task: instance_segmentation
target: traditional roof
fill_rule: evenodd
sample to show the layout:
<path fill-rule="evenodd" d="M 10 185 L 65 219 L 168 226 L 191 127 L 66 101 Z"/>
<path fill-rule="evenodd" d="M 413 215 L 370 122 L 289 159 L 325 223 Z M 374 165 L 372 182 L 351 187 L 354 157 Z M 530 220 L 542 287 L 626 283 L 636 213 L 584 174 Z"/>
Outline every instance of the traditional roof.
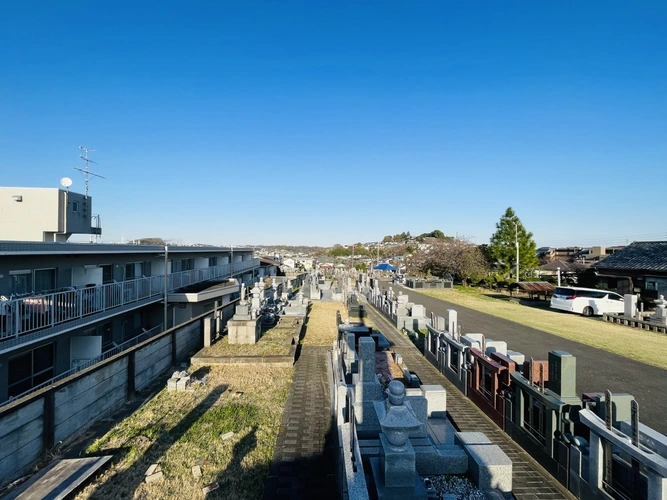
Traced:
<path fill-rule="evenodd" d="M 549 271 L 557 271 L 559 267 L 562 272 L 568 272 L 572 270 L 572 264 L 561 260 L 557 260 L 538 267 L 542 270 Z"/>
<path fill-rule="evenodd" d="M 623 249 L 608 256 L 598 264 L 593 265 L 596 269 L 605 270 L 625 270 L 654 271 L 667 272 L 667 241 L 655 241 L 651 242 L 634 242 Z"/>
<path fill-rule="evenodd" d="M 553 292 L 555 288 L 553 285 L 547 282 L 519 282 L 517 283 L 510 284 L 510 288 L 519 288 L 524 291 L 528 292 L 537 293 Z"/>

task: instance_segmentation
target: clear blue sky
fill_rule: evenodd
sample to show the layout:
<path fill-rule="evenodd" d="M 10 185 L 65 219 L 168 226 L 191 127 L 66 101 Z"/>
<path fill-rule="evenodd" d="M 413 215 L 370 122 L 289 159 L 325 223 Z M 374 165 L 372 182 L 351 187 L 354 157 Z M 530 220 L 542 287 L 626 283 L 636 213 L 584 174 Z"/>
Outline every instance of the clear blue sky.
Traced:
<path fill-rule="evenodd" d="M 330 244 L 373 240 L 405 231 L 417 234 L 435 229 L 487 243 L 506 207 L 512 206 L 539 246 L 619 244 L 634 240 L 667 239 L 666 173 L 667 139 L 667 2 L 587 1 L 476 2 L 460 1 L 389 2 L 69 1 L 26 1 L 0 3 L 0 185 L 57 187 L 60 177 L 71 176 L 74 191 L 83 192 L 78 145 L 94 148 L 92 171 L 107 177 L 90 181 L 95 213 L 101 214 L 104 241 L 154 236 L 215 244 Z"/>

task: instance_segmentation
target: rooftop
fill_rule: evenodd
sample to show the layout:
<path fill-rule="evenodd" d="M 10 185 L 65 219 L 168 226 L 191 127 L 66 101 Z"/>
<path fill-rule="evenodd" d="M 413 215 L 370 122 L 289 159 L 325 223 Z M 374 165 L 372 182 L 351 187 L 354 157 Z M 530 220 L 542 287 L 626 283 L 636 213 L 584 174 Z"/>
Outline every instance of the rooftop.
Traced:
<path fill-rule="evenodd" d="M 667 272 L 667 241 L 655 241 L 651 242 L 634 242 L 622 250 L 614 253 L 593 267 L 600 269 L 654 271 Z"/>

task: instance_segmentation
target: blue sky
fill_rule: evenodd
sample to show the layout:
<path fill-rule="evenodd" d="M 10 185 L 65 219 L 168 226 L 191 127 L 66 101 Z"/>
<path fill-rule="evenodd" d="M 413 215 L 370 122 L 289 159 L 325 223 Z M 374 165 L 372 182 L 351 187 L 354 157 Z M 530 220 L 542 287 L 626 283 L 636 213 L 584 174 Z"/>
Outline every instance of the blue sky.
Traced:
<path fill-rule="evenodd" d="M 82 1 L 42 2 L 29 1 L 0 3 L 0 184 L 12 186 L 57 187 L 60 177 L 71 176 L 74 191 L 84 192 L 78 144 L 94 149 L 92 171 L 107 177 L 90 181 L 94 212 L 101 215 L 104 242 L 152 236 L 215 244 L 328 244 L 372 241 L 405 231 L 417 234 L 437 229 L 487 243 L 506 207 L 512 206 L 539 246 L 617 244 L 635 240 L 667 239 L 667 206 L 664 192 L 667 151 L 667 4 L 663 2 L 572 1 L 544 2 L 370 2 Z"/>

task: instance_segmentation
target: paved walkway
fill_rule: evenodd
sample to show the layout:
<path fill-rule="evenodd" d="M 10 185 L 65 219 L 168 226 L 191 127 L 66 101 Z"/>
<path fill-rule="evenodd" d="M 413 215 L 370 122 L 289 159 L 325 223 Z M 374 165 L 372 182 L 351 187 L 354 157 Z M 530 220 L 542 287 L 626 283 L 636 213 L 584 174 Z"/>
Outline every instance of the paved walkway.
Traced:
<path fill-rule="evenodd" d="M 264 499 L 268 500 L 317 498 L 323 500 L 338 499 L 337 475 L 333 434 L 336 430 L 332 420 L 327 371 L 327 352 L 329 348 L 325 346 L 303 346 L 295 366 L 292 383 L 288 395 L 275 450 L 264 492 Z"/>
<path fill-rule="evenodd" d="M 423 384 L 441 384 L 447 391 L 447 413 L 460 431 L 475 431 L 482 432 L 503 450 L 513 462 L 513 493 L 518 500 L 539 500 L 571 499 L 575 498 L 554 478 L 468 399 L 451 384 L 446 377 L 433 367 L 407 337 L 399 332 L 384 316 L 369 304 L 366 304 L 366 310 L 375 327 L 393 344 L 392 349 L 401 355 L 409 369 L 417 373 Z"/>

